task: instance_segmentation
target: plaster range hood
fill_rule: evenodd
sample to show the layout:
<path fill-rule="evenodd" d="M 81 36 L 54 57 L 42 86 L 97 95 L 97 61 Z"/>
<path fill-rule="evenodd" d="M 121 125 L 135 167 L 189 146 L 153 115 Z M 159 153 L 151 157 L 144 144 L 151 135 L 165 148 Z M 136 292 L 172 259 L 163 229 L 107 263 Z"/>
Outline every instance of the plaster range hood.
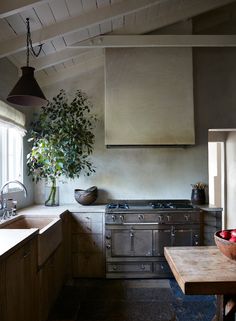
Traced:
<path fill-rule="evenodd" d="M 105 143 L 107 147 L 134 146 L 190 146 L 195 144 L 194 121 L 193 92 L 192 53 L 192 48 L 107 48 L 105 57 L 106 61 L 105 66 Z"/>

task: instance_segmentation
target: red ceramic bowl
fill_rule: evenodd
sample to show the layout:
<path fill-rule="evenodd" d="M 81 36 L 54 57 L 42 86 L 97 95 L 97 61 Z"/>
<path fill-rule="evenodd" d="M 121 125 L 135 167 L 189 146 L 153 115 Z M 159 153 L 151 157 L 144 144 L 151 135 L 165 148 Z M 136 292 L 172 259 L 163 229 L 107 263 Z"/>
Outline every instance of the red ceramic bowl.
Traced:
<path fill-rule="evenodd" d="M 215 242 L 218 248 L 222 253 L 223 254 L 229 258 L 233 260 L 236 260 L 236 242 L 231 242 L 228 240 L 222 238 L 219 234 L 222 231 L 216 231 L 214 235 Z M 229 231 L 233 231 L 231 230 L 226 230 Z"/>

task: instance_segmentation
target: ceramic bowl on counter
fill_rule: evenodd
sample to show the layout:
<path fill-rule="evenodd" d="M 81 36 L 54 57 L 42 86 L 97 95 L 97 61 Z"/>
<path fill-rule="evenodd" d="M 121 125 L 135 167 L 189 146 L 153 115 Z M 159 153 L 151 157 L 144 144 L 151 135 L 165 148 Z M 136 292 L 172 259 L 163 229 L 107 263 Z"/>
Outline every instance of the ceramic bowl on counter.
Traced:
<path fill-rule="evenodd" d="M 232 230 L 233 229 L 229 230 L 223 230 L 215 232 L 214 236 L 215 242 L 218 248 L 224 255 L 233 260 L 236 260 L 236 236 L 234 236 L 234 232 L 236 235 L 236 229 Z M 232 234 L 233 231 L 233 236 Z"/>
<path fill-rule="evenodd" d="M 74 191 L 74 195 L 75 199 L 79 204 L 84 205 L 89 205 L 95 202 L 97 198 L 98 192 L 96 185 L 91 187 L 85 190 L 81 189 L 75 189 Z"/>

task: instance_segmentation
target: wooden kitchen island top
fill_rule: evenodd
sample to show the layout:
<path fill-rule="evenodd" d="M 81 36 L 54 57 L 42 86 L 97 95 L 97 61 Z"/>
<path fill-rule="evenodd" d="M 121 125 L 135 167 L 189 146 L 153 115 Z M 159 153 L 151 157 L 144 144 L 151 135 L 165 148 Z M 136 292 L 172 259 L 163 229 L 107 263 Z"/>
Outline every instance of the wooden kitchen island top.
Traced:
<path fill-rule="evenodd" d="M 202 295 L 217 294 L 217 308 L 216 315 L 213 320 L 216 321 L 234 321 L 236 306 L 236 261 L 231 260 L 226 257 L 219 251 L 217 247 L 211 246 L 202 246 L 196 247 L 165 247 L 164 252 L 167 261 L 180 287 L 185 294 L 198 294 Z"/>

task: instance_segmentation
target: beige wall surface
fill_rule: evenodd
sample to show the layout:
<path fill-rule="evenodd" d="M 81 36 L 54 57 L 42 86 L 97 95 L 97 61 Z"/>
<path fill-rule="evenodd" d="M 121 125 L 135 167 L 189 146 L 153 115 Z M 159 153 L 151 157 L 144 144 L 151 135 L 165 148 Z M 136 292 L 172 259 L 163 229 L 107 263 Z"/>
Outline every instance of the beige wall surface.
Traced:
<path fill-rule="evenodd" d="M 227 210 L 226 227 L 229 228 L 235 228 L 236 224 L 236 132 L 235 132 L 230 131 L 228 135 L 226 142 L 226 166 L 227 188 Z"/>
<path fill-rule="evenodd" d="M 208 159 L 207 155 L 208 129 L 213 128 L 236 128 L 236 109 L 235 105 L 236 99 L 236 48 L 193 48 L 193 73 L 195 136 L 196 143 L 194 147 L 180 148 L 119 148 L 109 149 L 105 148 L 104 125 L 104 108 L 105 104 L 104 69 L 100 68 L 88 73 L 80 73 L 77 77 L 43 88 L 48 99 L 53 96 L 62 88 L 73 94 L 78 87 L 87 92 L 94 105 L 94 111 L 98 116 L 98 122 L 95 131 L 95 146 L 92 158 L 97 172 L 90 177 L 86 177 L 81 174 L 80 178 L 72 181 L 64 178 L 64 183 L 60 182 L 60 200 L 61 204 L 74 202 L 74 188 L 87 188 L 96 184 L 100 192 L 98 201 L 106 202 L 108 198 L 129 198 L 133 199 L 152 198 L 190 198 L 191 192 L 191 184 L 199 181 L 208 182 Z M 5 97 L 15 82 L 17 71 L 12 65 L 3 59 L 0 63 L 0 96 Z M 35 202 L 44 203 L 44 187 L 43 183 L 37 183 L 35 190 Z M 33 110 L 25 110 L 27 117 L 29 123 Z M 27 187 L 30 187 L 30 178 L 25 176 Z M 32 189 L 29 188 L 31 195 L 28 200 L 32 200 Z"/>
<path fill-rule="evenodd" d="M 196 135 L 196 143 L 195 147 L 179 148 L 119 148 L 109 149 L 105 148 L 104 131 L 104 69 L 100 68 L 90 73 L 80 74 L 77 78 L 69 79 L 61 83 L 56 83 L 52 86 L 45 88 L 45 93 L 49 98 L 56 94 L 61 87 L 73 93 L 79 87 L 88 93 L 94 105 L 94 110 L 99 119 L 95 132 L 95 149 L 92 157 L 97 172 L 90 177 L 81 176 L 78 180 L 71 181 L 67 180 L 60 184 L 60 197 L 61 203 L 75 202 L 73 194 L 75 188 L 87 188 L 93 185 L 97 185 L 99 190 L 99 201 L 105 201 L 109 198 L 143 199 L 154 198 L 190 198 L 191 190 L 190 184 L 199 181 L 208 182 L 207 148 L 209 128 L 234 128 L 236 124 L 236 110 L 235 106 L 236 96 L 236 82 L 235 78 L 236 70 L 236 62 L 235 58 L 236 48 L 197 48 L 193 52 L 195 121 Z M 43 192 L 42 185 L 38 184 L 36 188 L 36 202 L 43 202 Z"/>
<path fill-rule="evenodd" d="M 105 52 L 105 145 L 191 145 L 195 143 L 194 134 L 193 91 L 192 56 L 192 48 L 107 48 Z"/>

